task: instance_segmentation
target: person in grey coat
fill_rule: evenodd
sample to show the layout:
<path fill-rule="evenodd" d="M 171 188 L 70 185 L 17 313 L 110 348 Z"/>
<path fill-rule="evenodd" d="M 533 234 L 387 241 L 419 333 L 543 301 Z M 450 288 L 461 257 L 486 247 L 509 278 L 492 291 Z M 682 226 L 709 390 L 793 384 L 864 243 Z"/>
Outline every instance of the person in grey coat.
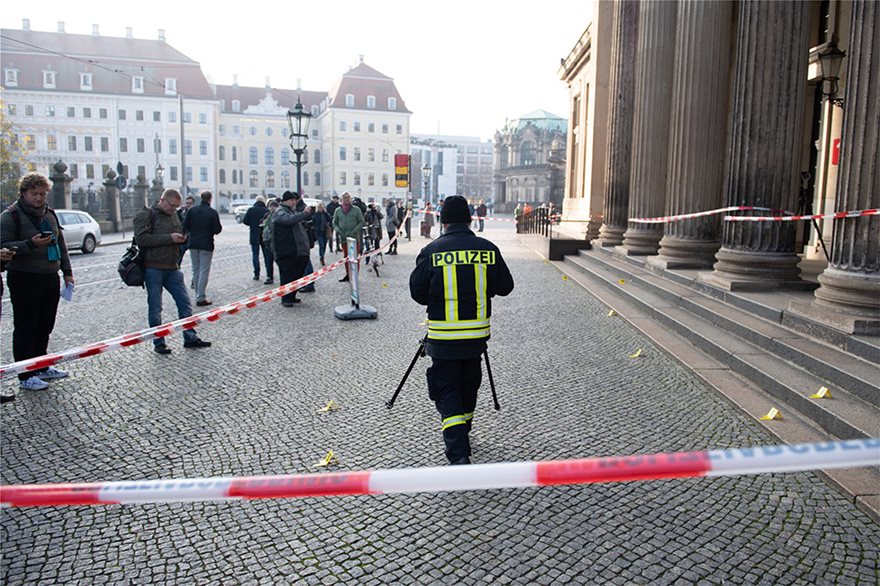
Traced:
<path fill-rule="evenodd" d="M 220 233 L 222 229 L 218 212 L 211 207 L 212 195 L 211 191 L 204 191 L 200 194 L 201 204 L 193 207 L 186 213 L 183 223 L 183 231 L 188 234 L 189 249 L 191 257 L 193 285 L 196 291 L 196 306 L 206 306 L 211 304 L 206 295 L 206 291 L 212 260 L 214 248 L 214 236 Z"/>

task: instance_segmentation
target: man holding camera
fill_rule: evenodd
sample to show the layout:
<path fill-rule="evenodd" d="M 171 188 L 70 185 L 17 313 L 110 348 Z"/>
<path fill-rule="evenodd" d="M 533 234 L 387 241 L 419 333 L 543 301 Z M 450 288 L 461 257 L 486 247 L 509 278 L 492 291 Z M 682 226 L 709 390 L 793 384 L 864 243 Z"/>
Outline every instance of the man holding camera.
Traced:
<path fill-rule="evenodd" d="M 477 393 L 482 379 L 481 357 L 485 352 L 490 334 L 491 298 L 496 295 L 505 296 L 512 292 L 514 285 L 510 272 L 496 245 L 475 235 L 470 229 L 471 217 L 466 199 L 460 196 L 445 198 L 439 219 L 444 228 L 443 235 L 423 248 L 417 258 L 415 270 L 410 275 L 410 295 L 417 303 L 427 306 L 428 330 L 425 352 L 433 361 L 427 372 L 429 395 L 440 415 L 446 457 L 451 465 L 470 464 L 471 453 L 469 435 L 475 410 Z"/>
<path fill-rule="evenodd" d="M 271 218 L 272 228 L 272 244 L 275 260 L 279 267 L 280 284 L 284 285 L 292 282 L 302 277 L 309 261 L 311 246 L 306 229 L 305 224 L 311 217 L 311 208 L 307 206 L 297 210 L 302 198 L 297 192 L 285 191 L 282 197 L 281 205 Z M 297 291 L 293 291 L 282 296 L 282 306 L 291 308 L 296 303 L 302 302 L 297 297 Z"/>

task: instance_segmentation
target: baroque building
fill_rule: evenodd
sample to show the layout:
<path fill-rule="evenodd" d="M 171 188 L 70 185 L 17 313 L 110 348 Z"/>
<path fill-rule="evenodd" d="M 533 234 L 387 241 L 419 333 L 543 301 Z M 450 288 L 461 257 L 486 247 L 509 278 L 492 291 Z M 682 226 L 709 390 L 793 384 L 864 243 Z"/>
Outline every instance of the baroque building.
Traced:
<path fill-rule="evenodd" d="M 559 208 L 563 203 L 565 180 L 564 176 L 567 133 L 567 120 L 543 110 L 537 110 L 519 118 L 508 121 L 502 129 L 496 132 L 494 143 L 495 169 L 495 209 L 500 212 L 512 212 L 518 203 L 528 203 L 535 205 L 552 202 Z"/>

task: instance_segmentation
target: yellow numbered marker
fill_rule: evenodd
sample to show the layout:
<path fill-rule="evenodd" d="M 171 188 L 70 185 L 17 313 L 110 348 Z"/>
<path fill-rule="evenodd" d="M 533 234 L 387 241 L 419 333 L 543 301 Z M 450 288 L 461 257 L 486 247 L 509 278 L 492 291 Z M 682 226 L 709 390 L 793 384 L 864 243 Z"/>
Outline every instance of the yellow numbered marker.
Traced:
<path fill-rule="evenodd" d="M 816 399 L 828 398 L 832 398 L 831 390 L 824 386 L 822 386 L 817 392 L 809 396 L 809 398 Z"/>
<path fill-rule="evenodd" d="M 619 284 L 623 285 L 624 283 L 625 285 L 625 279 L 619 279 Z"/>
<path fill-rule="evenodd" d="M 611 309 L 608 314 L 609 317 L 612 317 L 617 315 L 618 314 L 614 311 L 616 310 Z"/>
<path fill-rule="evenodd" d="M 642 354 L 642 350 L 640 347 L 635 353 L 629 356 L 631 358 L 637 358 L 641 356 Z"/>
<path fill-rule="evenodd" d="M 338 405 L 336 404 L 334 400 L 330 399 L 327 405 L 322 408 L 318 410 L 318 413 L 325 413 L 336 410 L 338 409 Z"/>
<path fill-rule="evenodd" d="M 382 288 L 388 288 L 388 284 L 386 283 L 382 283 Z"/>
<path fill-rule="evenodd" d="M 567 281 L 568 280 L 568 276 L 566 275 L 562 275 L 562 279 L 563 281 Z"/>
<path fill-rule="evenodd" d="M 762 416 L 760 420 L 768 421 L 771 420 L 781 420 L 782 416 L 780 412 L 775 408 L 771 408 L 766 415 Z"/>
<path fill-rule="evenodd" d="M 325 457 L 320 460 L 314 464 L 314 467 L 326 467 L 338 463 L 334 454 L 332 450 L 330 450 Z"/>

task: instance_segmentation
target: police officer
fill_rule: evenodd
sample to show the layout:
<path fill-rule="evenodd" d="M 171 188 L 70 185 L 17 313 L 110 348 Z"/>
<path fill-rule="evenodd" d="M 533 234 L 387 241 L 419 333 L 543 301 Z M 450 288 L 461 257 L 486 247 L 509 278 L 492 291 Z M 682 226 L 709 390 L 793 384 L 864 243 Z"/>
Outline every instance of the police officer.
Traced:
<path fill-rule="evenodd" d="M 466 199 L 460 196 L 445 198 L 439 218 L 444 229 L 443 235 L 423 248 L 418 256 L 415 269 L 410 276 L 410 295 L 420 305 L 427 305 L 428 325 L 426 352 L 434 361 L 427 371 L 429 395 L 440 415 L 446 456 L 451 464 L 470 464 L 470 450 L 469 434 L 476 404 L 476 395 L 482 379 L 481 359 L 490 335 L 491 298 L 496 295 L 505 296 L 513 291 L 514 282 L 497 246 L 485 239 L 476 236 L 470 229 L 471 218 Z"/>

